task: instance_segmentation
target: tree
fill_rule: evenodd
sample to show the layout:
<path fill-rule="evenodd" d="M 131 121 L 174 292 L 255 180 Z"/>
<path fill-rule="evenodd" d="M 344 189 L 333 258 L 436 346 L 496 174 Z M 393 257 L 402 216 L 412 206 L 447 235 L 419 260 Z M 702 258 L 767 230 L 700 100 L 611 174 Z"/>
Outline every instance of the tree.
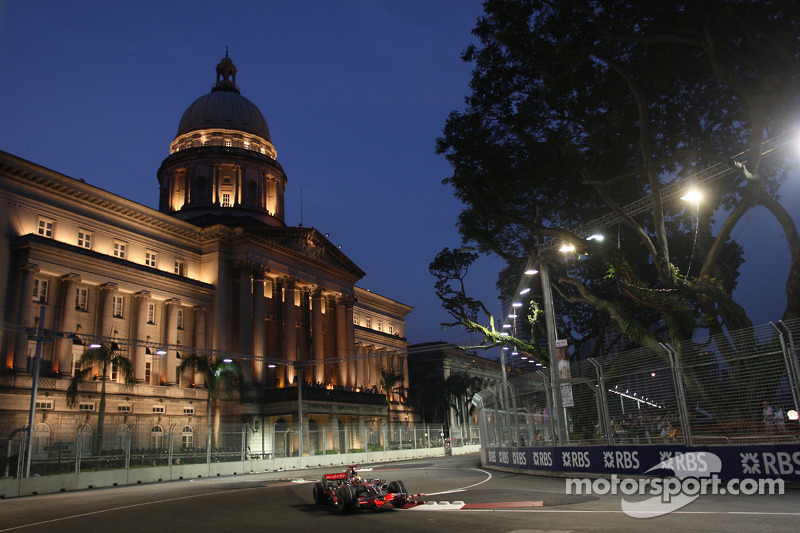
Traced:
<path fill-rule="evenodd" d="M 180 372 L 190 370 L 203 376 L 205 385 L 208 391 L 206 411 L 208 418 L 207 425 L 208 435 L 217 435 L 219 431 L 220 417 L 220 394 L 223 387 L 229 398 L 235 390 L 240 389 L 243 383 L 243 378 L 240 364 L 236 360 L 214 357 L 209 354 L 198 354 L 192 353 L 183 358 L 179 367 Z"/>
<path fill-rule="evenodd" d="M 456 422 L 462 425 L 467 425 L 468 416 L 473 410 L 471 403 L 473 395 L 481 389 L 481 383 L 479 378 L 473 376 L 469 376 L 466 372 L 457 372 L 449 375 L 445 381 L 445 388 L 446 394 L 449 400 L 449 404 L 456 412 Z M 449 421 L 449 416 L 446 421 Z"/>
<path fill-rule="evenodd" d="M 100 369 L 96 377 L 101 383 L 97 430 L 94 439 L 93 449 L 94 453 L 100 453 L 103 445 L 105 411 L 106 405 L 106 382 L 112 369 L 116 369 L 127 385 L 135 382 L 133 362 L 125 356 L 119 353 L 117 343 L 107 343 L 95 348 L 90 348 L 84 352 L 77 363 L 77 369 L 72 378 L 66 392 L 66 398 L 68 406 L 73 407 L 77 404 L 79 396 L 79 385 L 93 370 L 96 365 Z"/>
<path fill-rule="evenodd" d="M 555 238 L 577 246 L 571 259 L 550 264 L 561 333 L 572 341 L 602 334 L 597 325 L 611 324 L 639 344 L 657 349 L 660 341 L 689 339 L 699 326 L 716 333 L 752 326 L 746 312 L 732 297 L 744 251 L 732 237 L 734 227 L 758 204 L 766 208 L 783 229 L 792 256 L 783 319 L 800 317 L 800 239 L 793 219 L 779 201 L 778 191 L 788 169 L 785 158 L 774 156 L 772 138 L 785 139 L 800 103 L 800 11 L 795 3 L 775 1 L 637 2 L 622 0 L 585 0 L 568 4 L 539 0 L 489 0 L 474 32 L 480 44 L 467 47 L 462 59 L 475 65 L 466 110 L 451 113 L 436 149 L 452 164 L 453 174 L 445 180 L 465 206 L 457 222 L 465 243 L 474 243 L 480 252 L 496 254 L 508 262 L 510 271 L 519 272 L 538 243 Z M 689 210 L 661 198 L 665 187 L 712 165 L 720 165 L 722 178 L 704 183 L 708 200 Z M 465 328 L 475 330 L 475 302 L 463 298 L 453 281 L 471 258 L 445 250 L 455 264 L 430 268 L 452 289 L 444 306 Z M 572 229 L 611 212 L 618 216 L 614 239 L 600 242 L 576 235 Z M 632 216 L 621 207 L 645 198 L 653 207 Z M 491 318 L 485 345 L 499 343 Z M 513 278 L 503 288 L 507 296 L 517 285 Z"/>
<path fill-rule="evenodd" d="M 405 376 L 393 368 L 379 367 L 379 373 L 378 386 L 384 391 L 387 404 L 387 424 L 390 431 L 391 429 L 391 408 L 392 398 L 396 397 L 401 400 L 406 400 L 406 389 L 404 386 Z"/>

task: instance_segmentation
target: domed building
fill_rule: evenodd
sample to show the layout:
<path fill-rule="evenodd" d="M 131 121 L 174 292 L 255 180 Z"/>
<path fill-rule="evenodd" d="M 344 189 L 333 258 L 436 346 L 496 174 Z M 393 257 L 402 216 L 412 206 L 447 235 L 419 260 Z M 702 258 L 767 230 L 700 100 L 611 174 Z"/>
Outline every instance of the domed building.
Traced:
<path fill-rule="evenodd" d="M 158 211 L 0 151 L 0 197 L 6 207 L 0 215 L 6 231 L 0 256 L 0 292 L 5 326 L 0 333 L 0 436 L 26 426 L 37 350 L 40 362 L 34 435 L 38 454 L 45 454 L 48 442 L 81 441 L 86 453 L 117 447 L 129 437 L 134 448 L 158 447 L 169 434 L 186 446 L 205 443 L 206 427 L 213 426 L 214 443 L 225 443 L 228 428 L 237 444 L 247 423 L 247 446 L 251 453 L 286 455 L 322 453 L 326 450 L 364 448 L 379 441 L 388 425 L 413 421 L 414 414 L 395 392 L 380 388 L 381 368 L 406 376 L 396 387 L 407 386 L 405 317 L 413 308 L 355 286 L 365 273 L 316 229 L 286 226 L 284 205 L 287 177 L 277 159 L 267 122 L 257 106 L 242 95 L 236 81 L 237 69 L 227 54 L 216 67 L 216 83 L 184 111 L 166 157 L 158 171 Z M 79 360 L 89 346 L 106 346 L 132 363 L 133 382 L 118 365 L 80 367 Z M 220 372 L 240 371 L 240 388 L 226 387 L 236 400 L 217 402 Z M 42 317 L 47 334 L 42 342 L 31 336 Z M 303 443 L 288 429 L 300 423 L 309 438 Z M 85 377 L 68 397 L 68 390 L 79 370 Z"/>

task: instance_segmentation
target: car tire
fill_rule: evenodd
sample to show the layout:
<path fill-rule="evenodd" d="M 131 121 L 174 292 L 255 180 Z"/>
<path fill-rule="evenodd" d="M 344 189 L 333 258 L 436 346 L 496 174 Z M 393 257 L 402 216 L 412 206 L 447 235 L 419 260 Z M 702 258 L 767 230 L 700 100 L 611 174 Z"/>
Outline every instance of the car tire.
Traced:
<path fill-rule="evenodd" d="M 344 513 L 351 512 L 355 506 L 355 490 L 349 485 L 342 485 L 337 491 L 337 511 Z"/>
<path fill-rule="evenodd" d="M 316 482 L 313 488 L 313 494 L 314 500 L 316 504 L 322 504 L 326 502 L 327 498 L 325 491 L 324 485 L 320 482 Z"/>
<path fill-rule="evenodd" d="M 400 499 L 393 499 L 391 504 L 395 507 L 401 507 L 407 503 L 407 498 L 408 494 L 405 486 L 403 482 L 398 480 L 390 482 L 387 488 L 389 493 L 402 493 L 404 496 Z"/>

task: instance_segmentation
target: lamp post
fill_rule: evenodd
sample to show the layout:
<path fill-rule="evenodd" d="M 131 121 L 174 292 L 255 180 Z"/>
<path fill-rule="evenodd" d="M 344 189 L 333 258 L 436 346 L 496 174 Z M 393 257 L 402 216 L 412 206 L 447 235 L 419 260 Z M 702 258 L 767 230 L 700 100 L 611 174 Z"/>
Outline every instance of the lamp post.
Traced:
<path fill-rule="evenodd" d="M 548 264 L 544 261 L 540 261 L 539 269 L 541 276 L 542 289 L 545 309 L 545 320 L 548 344 L 548 351 L 550 362 L 549 366 L 551 387 L 553 392 L 553 412 L 549 415 L 552 417 L 557 413 L 559 417 L 559 422 L 556 426 L 559 442 L 563 445 L 566 441 L 566 420 L 560 420 L 564 415 L 563 405 L 561 395 L 557 358 L 556 341 L 555 318 L 552 294 L 552 289 L 550 284 L 549 269 Z"/>
<path fill-rule="evenodd" d="M 32 372 L 32 386 L 28 426 L 28 431 L 25 455 L 25 470 L 24 477 L 30 477 L 30 473 L 32 449 L 32 438 L 34 424 L 35 420 L 36 404 L 38 389 L 38 381 L 42 348 L 43 338 L 44 319 L 46 310 L 45 306 L 41 306 L 38 321 L 35 339 L 37 340 Z"/>

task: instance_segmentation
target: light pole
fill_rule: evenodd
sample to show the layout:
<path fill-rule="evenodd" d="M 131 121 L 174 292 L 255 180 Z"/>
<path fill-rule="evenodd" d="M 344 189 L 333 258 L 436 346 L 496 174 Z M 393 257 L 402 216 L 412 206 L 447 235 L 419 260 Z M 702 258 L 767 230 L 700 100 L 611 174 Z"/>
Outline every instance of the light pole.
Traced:
<path fill-rule="evenodd" d="M 556 344 L 556 339 L 555 318 L 552 294 L 552 289 L 550 284 L 549 269 L 548 264 L 544 261 L 540 261 L 539 269 L 541 277 L 542 288 L 545 310 L 545 320 L 548 344 L 550 379 L 553 397 L 553 412 L 549 414 L 552 417 L 558 414 L 558 422 L 556 426 L 559 441 L 562 445 L 566 443 L 566 420 L 561 420 L 564 416 L 564 411 L 561 394 L 558 366 Z"/>
<path fill-rule="evenodd" d="M 25 455 L 25 470 L 24 477 L 30 477 L 30 473 L 32 449 L 32 438 L 34 424 L 35 420 L 36 404 L 38 389 L 38 381 L 43 339 L 44 319 L 46 310 L 45 306 L 41 306 L 38 321 L 35 340 L 37 341 L 32 371 L 32 386 L 28 426 L 28 431 Z"/>

